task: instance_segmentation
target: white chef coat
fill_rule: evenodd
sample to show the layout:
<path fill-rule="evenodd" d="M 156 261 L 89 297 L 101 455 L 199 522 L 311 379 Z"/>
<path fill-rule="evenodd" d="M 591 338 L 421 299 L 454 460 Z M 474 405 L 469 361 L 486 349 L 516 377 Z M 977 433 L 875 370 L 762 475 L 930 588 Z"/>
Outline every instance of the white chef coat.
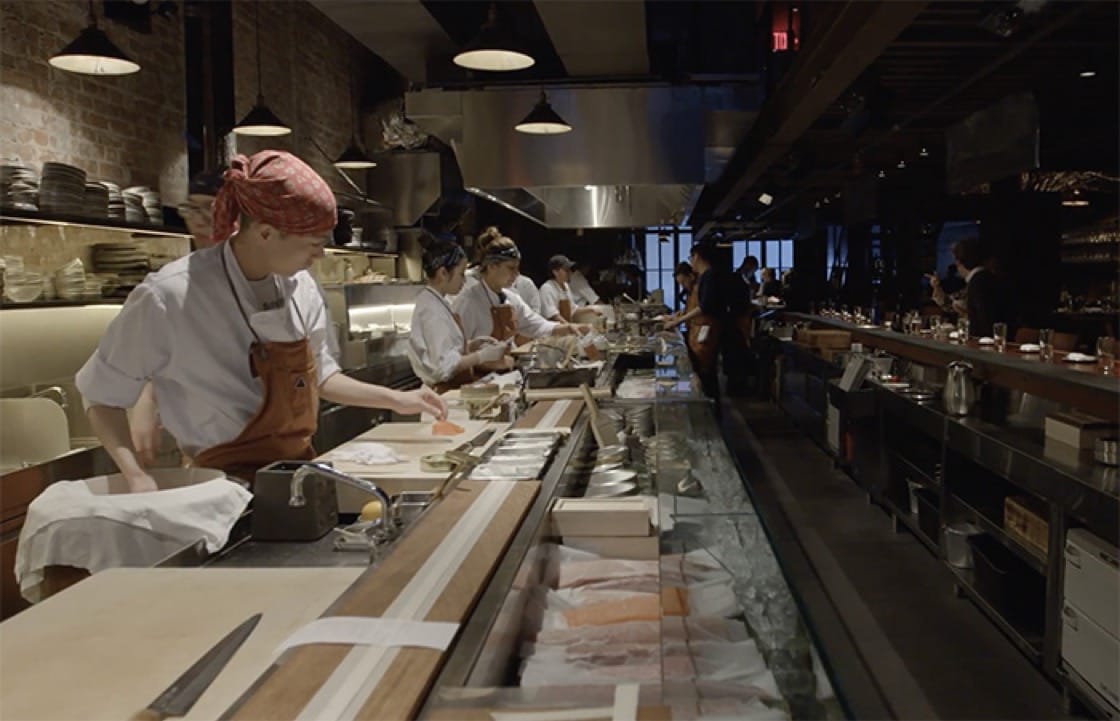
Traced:
<path fill-rule="evenodd" d="M 111 322 L 94 353 L 75 377 L 86 406 L 133 407 L 146 381 L 153 383 L 163 425 L 175 437 L 184 453 L 191 455 L 236 438 L 260 408 L 263 388 L 250 372 L 249 349 L 255 339 L 236 305 L 240 301 L 257 334 L 265 341 L 292 341 L 307 336 L 316 359 L 320 384 L 341 369 L 330 353 L 327 338 L 331 323 L 315 280 L 304 270 L 290 277 L 274 276 L 284 302 L 280 308 L 261 312 L 256 294 L 244 276 L 227 242 L 177 259 L 149 277 L 131 293 L 118 316 Z M 223 253 L 238 299 L 234 298 L 222 266 Z"/>
<path fill-rule="evenodd" d="M 447 381 L 454 375 L 456 367 L 463 357 L 464 335 L 454 318 L 451 304 L 435 289 L 426 286 L 417 296 L 414 302 L 409 343 L 409 359 L 414 373 L 429 386 Z"/>
<path fill-rule="evenodd" d="M 546 318 L 552 318 L 559 314 L 559 305 L 562 300 L 568 300 L 572 310 L 576 308 L 570 285 L 563 287 L 553 278 L 540 286 L 541 315 Z"/>
<path fill-rule="evenodd" d="M 469 286 L 459 293 L 453 304 L 454 311 L 459 314 L 463 324 L 463 330 L 468 340 L 492 335 L 493 321 L 490 309 L 501 303 L 499 296 L 489 289 L 485 283 L 480 281 Z M 512 306 L 517 333 L 532 338 L 537 338 L 550 335 L 558 324 L 547 320 L 532 310 L 518 294 L 507 290 L 503 293 L 506 302 Z"/>
<path fill-rule="evenodd" d="M 542 301 L 540 295 L 536 286 L 532 279 L 524 275 L 519 275 L 515 281 L 512 288 L 520 297 L 535 313 L 542 314 Z"/>
<path fill-rule="evenodd" d="M 573 298 L 580 306 L 589 305 L 594 305 L 599 303 L 600 297 L 593 289 L 586 278 L 581 272 L 573 270 L 570 275 L 568 287 Z"/>

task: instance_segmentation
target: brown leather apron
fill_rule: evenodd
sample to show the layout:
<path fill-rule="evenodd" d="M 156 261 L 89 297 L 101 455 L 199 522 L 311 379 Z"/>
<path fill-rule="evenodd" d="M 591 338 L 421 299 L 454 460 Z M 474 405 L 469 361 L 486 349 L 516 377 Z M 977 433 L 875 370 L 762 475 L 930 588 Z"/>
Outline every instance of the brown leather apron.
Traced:
<path fill-rule="evenodd" d="M 687 346 L 692 353 L 697 373 L 712 373 L 717 371 L 718 354 L 721 328 L 718 319 L 701 312 L 690 320 L 687 325 Z M 686 313 L 699 308 L 699 278 L 692 289 L 686 302 Z M 707 336 L 700 340 L 701 332 L 704 327 L 708 327 Z"/>
<path fill-rule="evenodd" d="M 560 300 L 558 303 L 558 313 L 565 322 L 572 322 L 572 302 L 566 298 Z"/>
<path fill-rule="evenodd" d="M 258 469 L 277 460 L 311 460 L 315 454 L 310 441 L 318 426 L 319 398 L 316 362 L 308 338 L 288 342 L 262 341 L 253 329 L 235 289 L 223 256 L 223 268 L 239 310 L 255 339 L 249 350 L 250 366 L 253 376 L 260 380 L 262 391 L 261 405 L 254 416 L 236 438 L 203 451 L 192 460 L 195 466 L 217 468 L 251 483 Z"/>

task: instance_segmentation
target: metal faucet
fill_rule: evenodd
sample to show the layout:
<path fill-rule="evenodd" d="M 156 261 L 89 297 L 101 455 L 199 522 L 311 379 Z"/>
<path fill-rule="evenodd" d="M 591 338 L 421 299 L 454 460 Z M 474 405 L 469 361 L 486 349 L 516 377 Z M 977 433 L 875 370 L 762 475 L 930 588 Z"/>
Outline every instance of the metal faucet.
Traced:
<path fill-rule="evenodd" d="M 322 463 L 305 463 L 293 473 L 291 478 L 289 507 L 303 507 L 306 503 L 303 491 L 303 487 L 305 479 L 312 476 L 322 477 L 346 484 L 376 496 L 382 505 L 382 528 L 391 533 L 396 526 L 396 511 L 388 496 L 378 485 L 371 481 L 350 476 Z"/>
<path fill-rule="evenodd" d="M 68 397 L 64 389 L 60 386 L 55 385 L 40 390 L 31 394 L 29 397 L 34 398 L 53 396 L 57 396 L 54 400 L 64 409 L 68 409 Z"/>

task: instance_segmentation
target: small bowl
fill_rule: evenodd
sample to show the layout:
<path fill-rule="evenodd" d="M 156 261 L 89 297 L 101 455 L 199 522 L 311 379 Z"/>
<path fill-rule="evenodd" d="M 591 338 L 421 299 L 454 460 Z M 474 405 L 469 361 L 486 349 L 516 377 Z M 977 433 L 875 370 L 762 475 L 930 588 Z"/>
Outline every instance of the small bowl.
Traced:
<path fill-rule="evenodd" d="M 617 483 L 632 482 L 636 477 L 636 472 L 632 470 L 620 469 L 606 471 L 592 474 L 589 479 L 588 484 L 590 486 L 608 485 Z"/>

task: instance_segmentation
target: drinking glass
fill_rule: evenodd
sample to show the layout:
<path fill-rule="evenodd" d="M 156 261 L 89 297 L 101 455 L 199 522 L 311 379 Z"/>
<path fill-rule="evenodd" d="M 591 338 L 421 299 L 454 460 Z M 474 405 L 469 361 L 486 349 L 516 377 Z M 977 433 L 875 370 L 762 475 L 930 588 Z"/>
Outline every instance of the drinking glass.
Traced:
<path fill-rule="evenodd" d="M 998 322 L 993 324 L 993 328 L 994 348 L 996 352 L 1005 352 L 1007 340 L 1007 323 Z"/>
<path fill-rule="evenodd" d="M 957 324 L 958 338 L 959 342 L 963 344 L 966 343 L 970 335 L 970 322 L 968 318 L 962 318 L 964 317 L 958 319 Z"/>
<path fill-rule="evenodd" d="M 1052 360 L 1053 354 L 1052 341 L 1053 333 L 1053 329 L 1047 328 L 1039 329 L 1040 361 L 1048 361 Z"/>
<path fill-rule="evenodd" d="M 920 335 L 923 323 L 922 317 L 919 312 L 914 312 L 910 321 L 910 333 L 913 335 Z"/>
<path fill-rule="evenodd" d="M 1113 373 L 1116 353 L 1116 340 L 1111 337 L 1104 336 L 1097 339 L 1096 346 L 1099 366 L 1103 374 L 1110 375 Z"/>

